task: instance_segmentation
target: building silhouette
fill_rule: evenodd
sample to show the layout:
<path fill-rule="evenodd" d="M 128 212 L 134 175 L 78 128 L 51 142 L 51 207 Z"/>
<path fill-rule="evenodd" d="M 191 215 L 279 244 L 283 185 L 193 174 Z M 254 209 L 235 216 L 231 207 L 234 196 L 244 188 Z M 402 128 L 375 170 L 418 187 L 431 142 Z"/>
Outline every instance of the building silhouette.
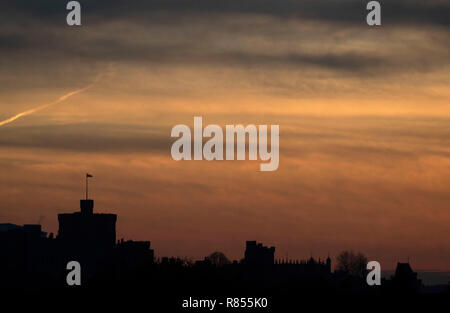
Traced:
<path fill-rule="evenodd" d="M 51 283 L 56 281 L 58 285 L 64 282 L 63 276 L 66 272 L 66 264 L 71 261 L 77 261 L 82 265 L 83 273 L 86 282 L 93 278 L 127 271 L 153 263 L 154 253 L 150 246 L 150 241 L 121 240 L 116 242 L 116 228 L 117 214 L 94 213 L 94 201 L 90 199 L 80 200 L 80 212 L 58 214 L 58 233 L 55 239 L 52 232 L 49 236 L 41 230 L 41 225 L 15 225 L 10 223 L 0 224 L 0 251 L 6 258 L 0 258 L 0 275 L 5 278 L 2 282 L 9 285 L 20 285 L 25 280 L 29 285 L 31 281 Z"/>
<path fill-rule="evenodd" d="M 247 241 L 246 246 L 244 258 L 244 263 L 251 265 L 274 265 L 274 259 L 275 247 L 269 247 L 263 246 L 263 244 L 256 241 Z"/>
<path fill-rule="evenodd" d="M 219 290 L 228 291 L 237 286 L 243 291 L 266 290 L 286 290 L 292 294 L 314 292 L 323 295 L 324 291 L 344 291 L 363 293 L 369 293 L 376 289 L 368 287 L 364 278 L 353 276 L 347 273 L 334 273 L 331 269 L 331 258 L 321 259 L 310 258 L 306 260 L 275 259 L 275 247 L 269 247 L 258 241 L 246 241 L 244 255 L 241 261 L 228 261 L 224 255 L 217 252 L 201 261 L 193 262 L 184 258 L 165 257 L 155 262 L 154 255 L 150 241 L 116 240 L 117 214 L 94 213 L 94 201 L 89 199 L 80 200 L 80 211 L 58 214 L 59 226 L 57 236 L 43 232 L 40 224 L 20 226 L 8 223 L 0 225 L 0 287 L 14 287 L 53 288 L 66 286 L 67 262 L 78 261 L 82 268 L 82 286 L 93 286 L 128 286 L 161 288 L 182 294 L 188 288 L 199 293 L 203 293 L 213 287 Z M 382 287 L 389 293 L 406 292 L 420 292 L 421 282 L 408 263 L 398 263 L 395 275 Z M 221 256 L 221 261 L 214 261 L 212 255 Z"/>
<path fill-rule="evenodd" d="M 94 276 L 101 271 L 109 269 L 108 265 L 111 259 L 114 255 L 116 242 L 116 226 L 117 216 L 113 214 L 94 213 L 94 200 L 88 199 L 84 200 L 80 200 L 80 212 L 58 214 L 58 221 L 59 225 L 57 237 L 56 237 L 59 247 L 59 252 L 66 263 L 73 260 L 80 262 L 83 266 L 84 274 L 89 278 Z"/>
<path fill-rule="evenodd" d="M 307 260 L 295 260 L 281 259 L 276 261 L 275 264 L 279 267 L 284 269 L 287 271 L 294 271 L 304 273 L 331 273 L 331 258 L 329 257 L 324 261 L 320 259 L 317 260 L 311 257 Z"/>
<path fill-rule="evenodd" d="M 111 214 L 93 213 L 94 204 L 94 200 L 80 200 L 80 212 L 58 214 L 59 228 L 57 238 L 71 249 L 95 249 L 106 250 L 114 248 L 116 241 L 116 225 L 117 215 Z"/>
<path fill-rule="evenodd" d="M 415 293 L 419 292 L 422 286 L 421 280 L 417 278 L 418 273 L 413 271 L 409 263 L 410 262 L 404 263 L 398 262 L 396 267 L 395 274 L 391 277 L 390 286 L 394 289 L 398 291 L 407 292 L 411 292 Z"/>
<path fill-rule="evenodd" d="M 115 257 L 116 255 L 117 264 L 122 270 L 126 270 L 141 269 L 148 265 L 152 264 L 154 261 L 154 251 L 150 247 L 151 244 L 150 241 L 136 241 L 130 240 L 124 241 L 122 238 L 117 244 Z"/>

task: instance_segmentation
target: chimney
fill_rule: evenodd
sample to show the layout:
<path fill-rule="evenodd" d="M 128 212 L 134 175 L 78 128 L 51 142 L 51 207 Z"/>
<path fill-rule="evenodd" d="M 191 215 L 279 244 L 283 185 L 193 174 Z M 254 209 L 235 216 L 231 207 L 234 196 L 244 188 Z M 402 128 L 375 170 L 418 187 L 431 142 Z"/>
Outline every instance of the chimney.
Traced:
<path fill-rule="evenodd" d="M 80 205 L 81 213 L 84 215 L 91 215 L 93 214 L 94 200 L 88 199 L 84 200 L 80 200 Z"/>

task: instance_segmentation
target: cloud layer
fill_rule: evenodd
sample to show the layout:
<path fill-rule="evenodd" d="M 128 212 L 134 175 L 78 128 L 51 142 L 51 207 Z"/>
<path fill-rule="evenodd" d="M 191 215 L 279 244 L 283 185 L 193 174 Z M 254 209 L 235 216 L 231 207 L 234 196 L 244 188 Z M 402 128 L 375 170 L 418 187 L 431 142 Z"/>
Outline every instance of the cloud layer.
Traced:
<path fill-rule="evenodd" d="M 318 256 L 350 248 L 362 250 L 389 269 L 400 257 L 413 256 L 414 267 L 448 269 L 450 262 L 449 204 L 450 148 L 450 88 L 450 6 L 448 1 L 382 1 L 382 26 L 371 28 L 365 24 L 366 1 L 220 0 L 82 1 L 82 27 L 67 27 L 65 1 L 5 1 L 0 3 L 0 121 L 56 100 L 61 96 L 90 84 L 99 74 L 103 74 L 97 85 L 58 104 L 0 127 L 0 219 L 16 223 L 35 223 L 45 214 L 44 229 L 57 231 L 56 213 L 73 211 L 84 191 L 82 174 L 94 172 L 92 188 L 97 210 L 119 213 L 118 234 L 127 238 L 151 240 L 158 254 L 201 257 L 220 248 L 231 258 L 241 258 L 244 240 L 256 239 L 277 246 L 278 256 L 307 257 L 311 251 Z M 170 129 L 178 123 L 192 126 L 193 116 L 202 116 L 205 124 L 280 124 L 280 168 L 270 175 L 258 171 L 259 162 L 174 162 L 170 157 Z"/>

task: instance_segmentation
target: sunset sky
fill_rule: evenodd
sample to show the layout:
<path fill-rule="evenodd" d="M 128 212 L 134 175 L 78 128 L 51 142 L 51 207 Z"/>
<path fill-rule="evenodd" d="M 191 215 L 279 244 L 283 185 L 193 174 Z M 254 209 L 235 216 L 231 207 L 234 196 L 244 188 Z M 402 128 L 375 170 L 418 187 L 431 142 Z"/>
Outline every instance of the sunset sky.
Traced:
<path fill-rule="evenodd" d="M 382 1 L 382 27 L 369 27 L 366 23 L 366 1 L 356 0 L 239 0 L 82 1 L 82 26 L 70 27 L 66 24 L 66 1 L 44 1 L 6 0 L 0 3 L 0 122 L 43 105 L 42 109 L 0 126 L 0 223 L 42 223 L 44 231 L 58 233 L 57 214 L 79 210 L 79 199 L 84 198 L 84 176 L 87 171 L 95 176 L 89 181 L 96 212 L 118 213 L 117 238 L 150 240 L 157 256 L 185 256 L 198 259 L 218 250 L 232 259 L 242 258 L 246 240 L 257 240 L 276 248 L 276 258 L 332 257 L 346 248 L 364 252 L 370 260 L 378 260 L 386 270 L 409 258 L 413 269 L 450 270 L 450 1 Z M 203 124 L 280 124 L 280 165 L 276 172 L 259 172 L 260 161 L 174 161 L 170 155 L 172 127 L 178 124 L 193 126 L 193 116 L 203 116 Z M 81 91 L 59 102 L 60 97 L 81 89 Z"/>

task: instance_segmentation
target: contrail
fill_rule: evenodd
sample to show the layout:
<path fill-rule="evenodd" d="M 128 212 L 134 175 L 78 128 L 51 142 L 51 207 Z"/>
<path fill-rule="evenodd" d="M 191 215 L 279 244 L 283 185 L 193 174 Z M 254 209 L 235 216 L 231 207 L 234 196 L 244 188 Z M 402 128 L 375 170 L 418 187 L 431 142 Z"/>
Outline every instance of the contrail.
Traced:
<path fill-rule="evenodd" d="M 26 111 L 19 113 L 14 116 L 2 121 L 0 121 L 0 126 L 10 123 L 24 116 L 26 116 L 36 112 L 37 111 L 44 109 L 52 105 L 54 105 L 64 101 L 72 96 L 82 92 L 90 88 L 95 85 L 98 81 L 99 77 L 97 77 L 94 81 L 94 82 L 87 86 L 77 90 L 68 93 L 58 98 L 57 100 L 47 104 L 42 105 Z"/>

